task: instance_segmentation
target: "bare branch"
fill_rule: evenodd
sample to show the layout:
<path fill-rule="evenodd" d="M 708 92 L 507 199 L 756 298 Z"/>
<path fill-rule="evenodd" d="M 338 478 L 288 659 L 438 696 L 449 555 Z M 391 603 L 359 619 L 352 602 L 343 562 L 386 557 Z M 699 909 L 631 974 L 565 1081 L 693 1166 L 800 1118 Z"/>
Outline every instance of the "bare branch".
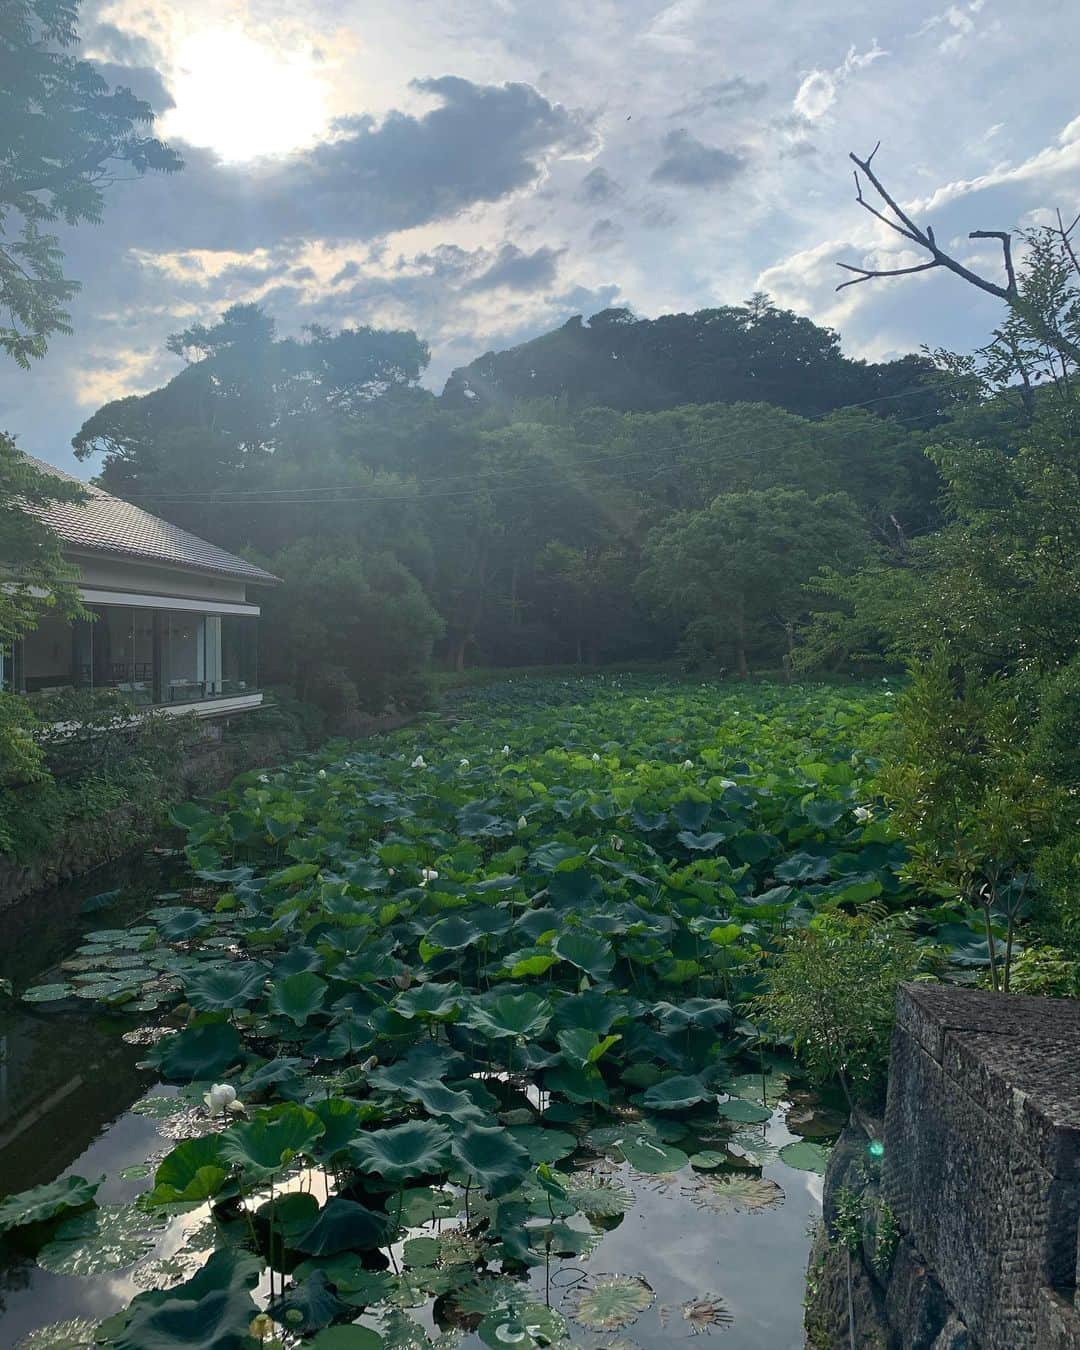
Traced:
<path fill-rule="evenodd" d="M 1068 227 L 1064 227 L 1060 209 L 1057 209 L 1057 215 L 1059 230 L 1063 245 L 1077 273 L 1080 274 L 1080 262 L 1074 249 L 1071 239 L 1071 234 L 1080 221 L 1080 212 Z"/>
<path fill-rule="evenodd" d="M 974 230 L 969 232 L 969 238 L 974 239 L 995 238 L 1001 241 L 1008 284 L 1008 289 L 1011 295 L 1015 295 L 1017 291 L 1016 280 L 1011 250 L 1011 234 L 1007 231 L 983 230 Z"/>
<path fill-rule="evenodd" d="M 943 264 L 939 260 L 935 259 L 925 263 L 909 267 L 885 270 L 866 269 L 843 263 L 836 264 L 843 269 L 858 274 L 854 279 L 839 284 L 835 289 L 838 291 L 850 286 L 882 277 L 907 275 L 933 269 Z"/>
<path fill-rule="evenodd" d="M 886 212 L 875 208 L 864 199 L 860 180 L 856 172 L 857 202 L 890 228 L 925 249 L 931 256 L 932 262 L 916 268 L 877 270 L 856 268 L 841 264 L 846 270 L 860 272 L 859 280 L 908 274 L 915 271 L 927 270 L 932 266 L 942 266 L 983 291 L 1011 303 L 1017 296 L 1009 236 L 1004 232 L 984 232 L 974 237 L 996 237 L 1002 240 L 1008 284 L 1003 287 L 975 273 L 938 246 L 932 227 L 922 230 L 889 192 L 872 168 L 872 161 L 880 146 L 880 140 L 870 155 L 863 160 L 852 152 L 849 157 L 870 183 L 885 206 Z M 836 290 L 858 283 L 850 281 L 838 286 Z"/>

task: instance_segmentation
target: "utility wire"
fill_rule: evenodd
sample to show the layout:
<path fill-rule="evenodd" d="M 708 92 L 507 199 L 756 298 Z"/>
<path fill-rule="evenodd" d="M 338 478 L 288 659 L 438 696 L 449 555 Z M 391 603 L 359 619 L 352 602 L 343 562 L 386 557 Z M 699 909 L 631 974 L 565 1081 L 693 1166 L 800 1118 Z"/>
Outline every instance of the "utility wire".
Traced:
<path fill-rule="evenodd" d="M 419 502 L 457 497 L 483 496 L 492 491 L 499 491 L 498 479 L 510 481 L 519 492 L 550 485 L 548 477 L 531 482 L 521 482 L 521 474 L 541 465 L 535 461 L 497 475 L 490 470 L 481 469 L 450 475 L 424 477 L 420 482 L 424 489 L 443 482 L 453 483 L 467 478 L 471 485 L 461 489 L 445 488 L 401 494 L 368 493 L 362 496 L 340 495 L 355 490 L 356 483 L 305 488 L 223 489 L 202 489 L 183 494 L 173 490 L 126 495 L 124 500 L 179 505 L 288 506 L 310 504 Z M 662 446 L 645 446 L 619 453 L 608 451 L 601 455 L 579 457 L 565 464 L 546 459 L 542 464 L 553 470 L 565 472 L 596 464 L 610 465 L 612 479 L 625 482 L 626 474 L 619 471 L 630 461 L 689 451 L 713 453 L 748 439 L 746 433 L 738 432 L 696 443 L 679 442 Z M 866 439 L 865 427 L 838 434 L 841 444 Z M 921 414 L 906 418 L 890 418 L 883 426 L 904 426 L 923 421 Z M 849 405 L 832 413 L 802 420 L 817 424 L 856 405 Z M 670 467 L 691 467 L 675 462 Z"/>

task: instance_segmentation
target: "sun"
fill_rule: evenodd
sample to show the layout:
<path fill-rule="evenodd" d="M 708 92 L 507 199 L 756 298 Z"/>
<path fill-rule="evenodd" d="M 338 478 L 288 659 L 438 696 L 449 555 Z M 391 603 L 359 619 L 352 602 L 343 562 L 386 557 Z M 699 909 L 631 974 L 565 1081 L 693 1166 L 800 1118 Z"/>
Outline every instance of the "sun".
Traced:
<path fill-rule="evenodd" d="M 162 135 L 214 150 L 224 161 L 240 161 L 289 153 L 313 142 L 327 126 L 326 87 L 318 65 L 307 55 L 280 52 L 236 29 L 210 29 L 184 40 L 177 53 L 172 83 L 175 105 L 162 120 Z"/>

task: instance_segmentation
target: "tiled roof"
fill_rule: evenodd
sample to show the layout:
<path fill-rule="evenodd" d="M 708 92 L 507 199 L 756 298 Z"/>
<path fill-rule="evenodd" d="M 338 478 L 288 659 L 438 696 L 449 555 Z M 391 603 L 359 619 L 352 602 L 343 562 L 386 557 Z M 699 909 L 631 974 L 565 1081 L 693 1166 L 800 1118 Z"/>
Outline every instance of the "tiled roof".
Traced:
<path fill-rule="evenodd" d="M 261 583 L 274 583 L 279 580 L 267 571 L 175 525 L 161 519 L 90 484 L 84 483 L 52 465 L 27 455 L 26 459 L 38 469 L 67 481 L 80 483 L 89 497 L 83 504 L 56 503 L 37 513 L 70 548 L 112 554 Z"/>

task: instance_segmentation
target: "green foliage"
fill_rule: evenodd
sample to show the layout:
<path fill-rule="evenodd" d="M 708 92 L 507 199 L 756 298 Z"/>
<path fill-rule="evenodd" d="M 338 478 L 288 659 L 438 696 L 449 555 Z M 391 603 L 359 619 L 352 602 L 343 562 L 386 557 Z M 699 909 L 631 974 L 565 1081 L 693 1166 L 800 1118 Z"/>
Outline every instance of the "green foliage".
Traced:
<path fill-rule="evenodd" d="M 762 646 L 761 634 L 770 624 L 789 634 L 805 606 L 804 585 L 822 565 L 858 562 L 868 548 L 866 529 L 851 499 L 841 494 L 811 498 L 806 492 L 777 488 L 717 496 L 705 511 L 672 517 L 649 537 L 640 587 L 657 612 L 680 614 L 691 625 L 687 637 L 697 651 L 719 658 L 731 650 L 738 674 L 747 676 L 749 643 Z"/>
<path fill-rule="evenodd" d="M 0 347 L 23 367 L 44 354 L 50 335 L 71 332 L 65 307 L 79 287 L 64 276 L 58 238 L 42 228 L 60 220 L 67 226 L 102 220 L 104 180 L 120 166 L 136 176 L 150 170 L 171 172 L 181 167 L 181 160 L 161 142 L 141 132 L 154 121 L 151 107 L 124 88 L 112 90 L 92 65 L 70 54 L 77 41 L 77 5 L 67 0 L 14 0 L 5 6 L 2 31 L 5 77 L 0 94 L 0 123 L 6 128 L 0 157 L 0 309 L 9 319 L 0 329 Z"/>
<path fill-rule="evenodd" d="M 360 695 L 359 700 L 370 711 L 382 711 L 388 701 L 398 699 L 407 704 L 421 689 L 417 679 L 430 660 L 432 646 L 444 629 L 418 581 L 402 563 L 387 553 L 344 553 L 336 546 L 311 539 L 299 541 L 270 561 L 271 568 L 285 583 L 264 598 L 264 621 L 275 635 L 270 672 L 295 685 L 302 696 L 317 692 L 319 703 L 341 730 L 350 731 L 349 689 L 341 687 L 336 708 L 319 668 L 338 667 Z"/>
<path fill-rule="evenodd" d="M 890 759 L 878 782 L 908 843 L 907 874 L 928 892 L 955 899 L 982 912 L 988 946 L 992 986 L 1007 991 L 1015 926 L 1030 907 L 1033 869 L 1041 849 L 1055 842 L 1069 805 L 1042 775 L 1016 731 L 1023 721 L 1023 685 L 1000 678 L 984 678 L 954 666 L 944 650 L 938 650 L 915 670 L 898 703 L 896 736 Z M 1005 942 L 1000 974 L 997 944 L 1000 929 Z"/>
<path fill-rule="evenodd" d="M 868 915 L 822 912 L 806 928 L 785 938 L 778 959 L 766 972 L 766 988 L 756 1007 L 773 1034 L 790 1040 L 797 1055 L 819 1082 L 837 1077 L 848 1093 L 875 1092 L 880 1086 L 888 1057 L 897 985 L 920 971 L 921 955 L 903 919 L 877 919 Z"/>

